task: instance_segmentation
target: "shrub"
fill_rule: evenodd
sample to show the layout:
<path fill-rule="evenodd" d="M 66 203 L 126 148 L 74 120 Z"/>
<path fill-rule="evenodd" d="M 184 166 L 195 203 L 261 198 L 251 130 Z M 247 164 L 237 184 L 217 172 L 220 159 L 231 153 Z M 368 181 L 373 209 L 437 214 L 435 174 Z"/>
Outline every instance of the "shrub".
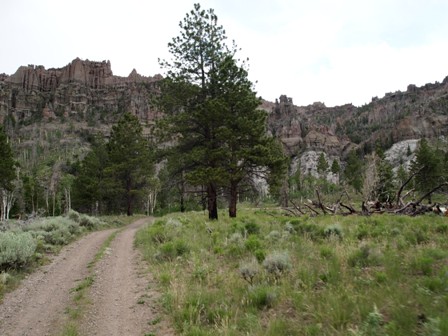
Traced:
<path fill-rule="evenodd" d="M 166 230 L 162 226 L 156 225 L 152 225 L 146 229 L 145 228 L 146 232 L 145 236 L 154 243 L 159 244 L 161 244 L 171 240 L 171 237 L 168 237 Z"/>
<path fill-rule="evenodd" d="M 248 235 L 254 235 L 259 234 L 260 230 L 260 226 L 255 222 L 254 221 L 250 221 L 246 223 L 245 223 L 244 227 L 245 231 Z"/>
<path fill-rule="evenodd" d="M 324 232 L 324 236 L 327 238 L 336 237 L 340 239 L 344 238 L 343 237 L 343 231 L 339 224 L 333 224 L 335 225 L 331 225 L 325 228 Z"/>
<path fill-rule="evenodd" d="M 296 232 L 293 225 L 289 222 L 288 221 L 285 225 L 285 231 L 291 234 L 297 233 Z"/>
<path fill-rule="evenodd" d="M 228 242 L 229 244 L 238 245 L 242 245 L 243 243 L 243 237 L 240 232 L 235 232 L 229 237 Z"/>
<path fill-rule="evenodd" d="M 385 332 L 383 327 L 384 321 L 383 315 L 379 312 L 376 306 L 374 306 L 374 310 L 368 314 L 367 318 L 363 324 L 361 330 L 357 331 L 356 330 L 353 334 L 357 336 L 378 336 L 385 335 Z"/>
<path fill-rule="evenodd" d="M 269 308 L 273 307 L 277 299 L 277 295 L 275 291 L 271 287 L 265 286 L 259 286 L 250 288 L 248 298 L 249 296 L 249 304 L 259 309 Z"/>
<path fill-rule="evenodd" d="M 161 261 L 169 261 L 173 260 L 176 256 L 177 254 L 176 249 L 173 242 L 169 241 L 160 245 L 158 250 L 155 255 L 155 259 Z"/>
<path fill-rule="evenodd" d="M 178 240 L 174 241 L 169 241 L 165 243 L 161 244 L 158 250 L 155 255 L 155 259 L 161 261 L 171 261 L 175 259 L 175 258 L 183 255 L 189 252 L 190 250 L 189 246 L 182 240 Z"/>
<path fill-rule="evenodd" d="M 67 215 L 68 218 L 75 222 L 79 223 L 81 217 L 79 213 L 71 209 L 71 211 L 70 209 Z"/>
<path fill-rule="evenodd" d="M 251 286 L 253 283 L 254 278 L 258 275 L 260 271 L 260 267 L 257 261 L 258 260 L 253 259 L 252 260 L 241 262 L 239 268 L 239 272 L 243 279 L 249 283 Z"/>
<path fill-rule="evenodd" d="M 266 240 L 273 242 L 275 242 L 281 239 L 282 235 L 279 231 L 275 230 L 273 230 L 266 236 Z"/>
<path fill-rule="evenodd" d="M 379 251 L 366 244 L 362 246 L 356 251 L 348 258 L 348 264 L 352 267 L 362 267 L 377 266 L 381 264 L 381 255 Z"/>
<path fill-rule="evenodd" d="M 276 276 L 278 276 L 288 271 L 291 267 L 290 259 L 288 253 L 286 252 L 272 252 L 274 253 L 268 255 L 263 262 L 263 266 L 266 270 L 268 273 L 273 274 Z"/>
<path fill-rule="evenodd" d="M 180 239 L 176 239 L 178 240 L 174 241 L 174 245 L 176 252 L 176 256 L 181 256 L 190 252 L 190 248 L 188 244 L 182 240 Z"/>
<path fill-rule="evenodd" d="M 0 233 L 0 267 L 6 267 L 4 266 L 15 267 L 20 266 L 30 261 L 36 249 L 36 242 L 30 233 L 26 232 L 21 232 L 17 233 L 11 232 L 6 232 L 4 233 Z"/>
<path fill-rule="evenodd" d="M 69 243 L 72 239 L 74 234 L 78 234 L 80 231 L 79 225 L 73 221 L 66 217 L 55 217 L 51 218 L 46 218 L 34 223 L 26 228 L 26 230 L 31 232 L 32 235 L 36 238 L 43 239 L 44 243 L 55 245 L 64 245 Z"/>
<path fill-rule="evenodd" d="M 80 226 L 85 227 L 90 230 L 98 228 L 102 223 L 98 218 L 89 216 L 84 214 L 80 216 L 79 224 Z"/>
<path fill-rule="evenodd" d="M 11 278 L 11 275 L 9 273 L 5 272 L 1 272 L 0 275 L 0 285 L 6 285 Z"/>
<path fill-rule="evenodd" d="M 254 252 L 254 255 L 258 262 L 261 263 L 265 260 L 266 256 L 266 252 L 264 250 L 260 249 L 259 249 Z"/>
<path fill-rule="evenodd" d="M 245 242 L 245 246 L 248 250 L 253 252 L 262 248 L 262 244 L 258 237 L 251 234 Z"/>

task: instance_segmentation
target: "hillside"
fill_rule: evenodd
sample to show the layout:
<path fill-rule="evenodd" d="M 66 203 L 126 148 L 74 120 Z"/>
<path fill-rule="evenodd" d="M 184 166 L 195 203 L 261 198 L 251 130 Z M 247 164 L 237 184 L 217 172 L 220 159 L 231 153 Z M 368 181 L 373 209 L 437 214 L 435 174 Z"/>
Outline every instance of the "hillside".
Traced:
<path fill-rule="evenodd" d="M 127 78 L 113 75 L 110 61 L 96 62 L 77 58 L 63 68 L 57 69 L 31 65 L 21 67 L 12 75 L 0 74 L 0 118 L 12 140 L 21 162 L 26 165 L 56 154 L 70 159 L 87 149 L 89 137 L 98 132 L 107 134 L 111 126 L 123 112 L 128 111 L 137 116 L 146 127 L 152 125 L 158 113 L 150 104 L 149 97 L 156 92 L 155 84 L 162 76 L 144 77 L 133 70 Z M 374 97 L 370 103 L 360 107 L 350 104 L 328 108 L 319 102 L 306 106 L 293 105 L 293 99 L 283 95 L 275 102 L 264 101 L 262 107 L 269 112 L 269 131 L 281 140 L 288 155 L 301 161 L 301 168 L 314 172 L 318 153 L 324 152 L 329 160 L 343 160 L 350 149 L 359 148 L 365 153 L 369 153 L 378 140 L 385 150 L 403 140 L 440 137 L 448 135 L 448 77 L 441 83 L 427 84 L 421 87 L 410 84 L 405 92 L 388 93 L 382 98 Z"/>
<path fill-rule="evenodd" d="M 143 77 L 133 70 L 128 77 L 113 76 L 110 61 L 96 62 L 77 58 L 63 68 L 55 69 L 46 69 L 42 66 L 29 65 L 19 67 L 15 74 L 8 76 L 4 74 L 0 75 L 0 118 L 12 140 L 20 161 L 26 166 L 33 165 L 38 161 L 55 155 L 70 158 L 86 150 L 89 137 L 99 132 L 107 135 L 112 124 L 116 122 L 122 113 L 129 112 L 138 116 L 144 125 L 149 125 L 154 121 L 157 112 L 152 108 L 148 99 L 151 92 L 154 92 L 154 85 L 161 77 L 157 75 L 153 77 Z"/>

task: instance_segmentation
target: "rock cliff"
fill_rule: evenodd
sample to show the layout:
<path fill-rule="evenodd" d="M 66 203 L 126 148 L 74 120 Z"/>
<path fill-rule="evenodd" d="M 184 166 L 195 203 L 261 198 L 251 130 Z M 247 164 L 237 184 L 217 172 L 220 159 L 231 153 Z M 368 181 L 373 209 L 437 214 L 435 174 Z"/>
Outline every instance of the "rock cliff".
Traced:
<path fill-rule="evenodd" d="M 4 121 L 6 117 L 13 118 L 16 122 L 26 124 L 44 118 L 67 118 L 72 117 L 78 120 L 85 120 L 91 123 L 97 121 L 106 122 L 113 122 L 117 113 L 128 111 L 137 115 L 142 121 L 149 122 L 154 120 L 156 112 L 150 105 L 148 99 L 149 93 L 154 90 L 154 83 L 161 79 L 160 75 L 152 77 L 145 77 L 138 74 L 134 69 L 128 77 L 113 76 L 110 61 L 96 62 L 77 58 L 66 66 L 58 69 L 32 65 L 22 66 L 11 76 L 4 75 L 0 76 L 0 121 Z"/>
<path fill-rule="evenodd" d="M 286 151 L 293 159 L 301 162 L 301 168 L 303 173 L 317 174 L 316 168 L 318 154 L 324 152 L 330 161 L 334 159 L 343 160 L 351 149 L 358 149 L 365 153 L 370 153 L 378 143 L 386 150 L 396 143 L 410 140 L 413 150 L 419 138 L 439 138 L 448 135 L 448 76 L 441 83 L 427 84 L 421 87 L 410 84 L 405 92 L 388 93 L 382 98 L 374 97 L 370 103 L 360 107 L 349 104 L 333 107 L 327 107 L 323 104 L 318 102 L 308 106 L 295 106 L 292 99 L 283 94 L 274 104 L 265 103 L 261 106 L 269 112 L 269 131 L 283 142 Z M 306 164 L 300 158 L 307 157 Z M 393 150 L 391 160 L 396 161 L 393 155 Z"/>
<path fill-rule="evenodd" d="M 13 75 L 0 74 L 0 122 L 5 124 L 16 148 L 26 160 L 31 156 L 36 157 L 51 150 L 51 143 L 55 143 L 67 152 L 73 152 L 73 148 L 86 146 L 86 139 L 94 133 L 99 132 L 107 134 L 111 126 L 123 112 L 130 112 L 138 116 L 147 131 L 159 114 L 151 105 L 149 97 L 157 92 L 156 84 L 162 76 L 146 77 L 139 74 L 135 69 L 126 77 L 114 76 L 109 61 L 96 62 L 77 58 L 64 67 L 46 69 L 42 66 L 29 65 L 20 67 Z M 306 106 L 295 106 L 292 98 L 282 94 L 275 102 L 263 101 L 261 107 L 268 112 L 268 131 L 281 140 L 287 153 L 295 163 L 292 168 L 300 166 L 302 170 L 315 174 L 317 159 L 322 152 L 330 163 L 335 160 L 342 164 L 349 151 L 355 148 L 369 154 L 378 142 L 386 149 L 401 141 L 448 136 L 448 77 L 441 83 L 427 84 L 421 87 L 410 84 L 405 92 L 388 93 L 382 98 L 374 97 L 370 103 L 360 107 L 349 104 L 333 107 L 327 107 L 319 102 Z"/>

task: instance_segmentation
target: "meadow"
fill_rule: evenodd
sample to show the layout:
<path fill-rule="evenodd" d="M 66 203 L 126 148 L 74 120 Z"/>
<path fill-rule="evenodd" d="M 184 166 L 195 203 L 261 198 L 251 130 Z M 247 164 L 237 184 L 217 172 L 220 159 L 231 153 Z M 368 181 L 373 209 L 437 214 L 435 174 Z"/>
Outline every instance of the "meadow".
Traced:
<path fill-rule="evenodd" d="M 149 264 L 149 270 L 158 282 L 161 304 L 179 335 L 276 335 L 448 335 L 448 218 L 431 215 L 412 217 L 398 215 L 290 217 L 278 209 L 240 209 L 238 218 L 229 219 L 223 211 L 219 221 L 209 222 L 204 212 L 178 213 L 165 216 L 137 232 L 136 242 Z"/>

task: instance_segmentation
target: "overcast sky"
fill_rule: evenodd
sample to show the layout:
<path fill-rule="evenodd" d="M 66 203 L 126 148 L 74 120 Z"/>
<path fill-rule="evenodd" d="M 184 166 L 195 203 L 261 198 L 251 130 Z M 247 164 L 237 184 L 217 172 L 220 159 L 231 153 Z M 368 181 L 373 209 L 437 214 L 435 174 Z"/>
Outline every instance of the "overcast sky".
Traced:
<path fill-rule="evenodd" d="M 383 97 L 386 92 L 405 91 L 408 84 L 422 85 L 443 80 L 448 74 L 448 0 L 205 0 L 200 2 L 203 9 L 214 8 L 220 24 L 224 26 L 230 40 L 234 39 L 242 50 L 241 57 L 249 57 L 249 75 L 259 95 L 272 102 L 283 93 L 291 97 L 296 105 L 307 105 L 319 101 L 331 106 L 352 103 L 359 106 L 369 102 L 373 96 Z M 1 33 L 0 54 L 0 73 L 13 74 L 20 65 L 36 64 L 47 68 L 64 66 L 77 57 L 97 61 L 110 60 L 114 74 L 126 77 L 134 67 L 139 73 L 148 76 L 160 73 L 157 58 L 167 58 L 167 43 L 180 32 L 178 24 L 197 1 L 177 0 L 0 0 L 0 29 Z"/>

